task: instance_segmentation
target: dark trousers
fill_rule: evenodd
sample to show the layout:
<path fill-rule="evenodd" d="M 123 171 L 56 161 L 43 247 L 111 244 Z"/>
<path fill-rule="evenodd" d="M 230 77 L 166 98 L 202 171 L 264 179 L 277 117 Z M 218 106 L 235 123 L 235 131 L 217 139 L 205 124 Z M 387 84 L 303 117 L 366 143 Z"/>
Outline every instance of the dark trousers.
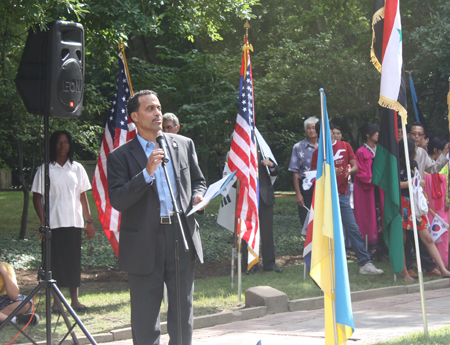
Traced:
<path fill-rule="evenodd" d="M 407 230 L 406 233 L 405 254 L 406 265 L 407 269 L 412 269 L 413 265 L 415 261 L 415 256 L 412 254 L 415 253 L 414 234 L 413 230 Z M 420 258 L 423 271 L 424 270 L 427 272 L 431 272 L 437 267 L 435 263 L 431 257 L 425 245 L 419 235 L 419 242 Z M 420 231 L 429 231 L 427 230 L 417 230 Z"/>
<path fill-rule="evenodd" d="M 259 215 L 260 235 L 262 251 L 263 263 L 265 269 L 275 264 L 275 258 L 273 236 L 273 205 L 269 206 L 265 205 L 265 203 L 260 200 L 259 209 Z M 247 267 L 248 255 L 247 243 L 243 239 L 241 243 L 242 262 L 242 266 L 245 271 Z"/>
<path fill-rule="evenodd" d="M 149 275 L 129 274 L 131 305 L 131 320 L 133 341 L 133 345 L 158 345 L 160 340 L 160 323 L 159 314 L 163 297 L 163 287 L 165 282 L 167 286 L 169 303 L 167 317 L 167 327 L 171 345 L 177 344 L 178 335 L 177 320 L 175 258 L 175 248 L 174 233 L 172 225 L 160 225 L 156 248 L 156 260 L 154 269 Z M 190 345 L 192 341 L 193 323 L 193 304 L 195 251 L 190 235 L 186 236 L 190 248 L 189 252 L 185 252 L 181 236 L 177 229 L 179 252 L 180 291 L 181 299 L 182 345 Z M 185 223 L 186 233 L 188 228 Z"/>
<path fill-rule="evenodd" d="M 309 210 L 311 207 L 313 195 L 314 187 L 312 185 L 310 189 L 305 191 L 302 184 L 302 180 L 299 179 L 300 189 L 302 195 L 304 199 L 304 204 Z M 298 210 L 300 221 L 303 227 L 304 222 L 305 222 L 308 211 L 303 207 L 298 206 Z"/>

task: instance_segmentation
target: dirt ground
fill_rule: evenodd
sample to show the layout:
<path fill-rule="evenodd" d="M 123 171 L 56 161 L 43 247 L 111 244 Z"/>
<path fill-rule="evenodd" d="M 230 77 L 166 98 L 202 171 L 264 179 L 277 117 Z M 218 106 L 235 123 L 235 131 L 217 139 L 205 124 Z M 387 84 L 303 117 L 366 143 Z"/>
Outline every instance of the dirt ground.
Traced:
<path fill-rule="evenodd" d="M 120 284 L 128 282 L 128 278 L 127 273 L 116 269 L 89 269 L 81 272 L 81 284 L 98 285 L 99 290 L 107 283 L 115 282 Z M 196 279 L 225 276 L 230 275 L 231 263 L 228 259 L 223 261 L 215 262 L 209 262 L 202 264 L 196 264 L 195 269 L 195 273 Z M 37 283 L 37 270 L 27 270 L 25 271 L 16 271 L 17 280 L 20 287 L 30 291 Z M 276 258 L 276 263 L 279 267 L 297 265 L 304 261 L 301 255 L 296 256 L 284 256 Z"/>

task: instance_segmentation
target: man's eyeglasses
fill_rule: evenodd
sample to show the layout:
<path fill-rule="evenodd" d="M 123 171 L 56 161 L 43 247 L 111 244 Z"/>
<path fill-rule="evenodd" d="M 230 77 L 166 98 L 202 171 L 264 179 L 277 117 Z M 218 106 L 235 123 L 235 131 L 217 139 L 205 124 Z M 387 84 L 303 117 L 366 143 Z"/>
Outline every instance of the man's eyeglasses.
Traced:
<path fill-rule="evenodd" d="M 424 133 L 416 132 L 410 132 L 410 135 L 413 136 L 418 136 L 419 137 L 424 136 Z"/>
<path fill-rule="evenodd" d="M 166 130 L 170 130 L 176 127 L 177 126 L 173 126 L 169 125 L 170 126 L 163 126 L 163 129 Z"/>

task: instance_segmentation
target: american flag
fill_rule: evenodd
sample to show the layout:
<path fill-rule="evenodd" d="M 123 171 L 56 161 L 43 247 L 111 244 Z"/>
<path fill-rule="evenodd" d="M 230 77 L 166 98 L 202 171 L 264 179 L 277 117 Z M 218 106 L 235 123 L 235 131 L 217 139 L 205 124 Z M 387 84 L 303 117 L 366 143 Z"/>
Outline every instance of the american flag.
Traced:
<path fill-rule="evenodd" d="M 131 93 L 127 79 L 124 64 L 122 58 L 119 58 L 119 72 L 116 90 L 107 122 L 96 168 L 93 181 L 93 193 L 97 206 L 99 219 L 106 234 L 117 256 L 118 256 L 119 240 L 120 213 L 111 206 L 109 201 L 107 179 L 107 155 L 114 149 L 120 146 L 135 137 L 136 133 L 136 129 L 134 123 L 128 118 L 126 110 L 126 105 Z"/>
<path fill-rule="evenodd" d="M 249 249 L 249 253 L 256 254 L 256 260 L 250 262 L 248 269 L 255 263 L 258 262 L 258 247 L 259 243 L 258 224 L 258 174 L 257 149 L 255 135 L 254 107 L 252 75 L 250 57 L 247 43 L 244 47 L 241 69 L 239 107 L 231 147 L 228 164 L 231 171 L 236 171 L 236 175 L 240 180 L 241 183 L 239 197 L 236 210 L 236 217 L 245 222 L 246 230 L 241 237 L 248 243 Z"/>

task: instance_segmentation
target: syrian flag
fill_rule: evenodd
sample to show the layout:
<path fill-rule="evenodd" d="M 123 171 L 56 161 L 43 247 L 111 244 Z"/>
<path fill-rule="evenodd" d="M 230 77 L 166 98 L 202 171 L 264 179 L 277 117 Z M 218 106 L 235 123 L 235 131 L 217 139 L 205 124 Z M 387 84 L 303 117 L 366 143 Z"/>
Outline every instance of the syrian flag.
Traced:
<path fill-rule="evenodd" d="M 404 70 L 402 54 L 402 30 L 400 14 L 400 5 L 399 0 L 377 0 L 372 24 L 373 32 L 373 36 L 371 54 L 371 58 L 374 65 L 381 73 L 380 95 L 379 104 L 384 107 L 391 109 L 396 110 L 406 123 L 407 112 L 406 109 L 406 86 L 404 76 Z"/>

